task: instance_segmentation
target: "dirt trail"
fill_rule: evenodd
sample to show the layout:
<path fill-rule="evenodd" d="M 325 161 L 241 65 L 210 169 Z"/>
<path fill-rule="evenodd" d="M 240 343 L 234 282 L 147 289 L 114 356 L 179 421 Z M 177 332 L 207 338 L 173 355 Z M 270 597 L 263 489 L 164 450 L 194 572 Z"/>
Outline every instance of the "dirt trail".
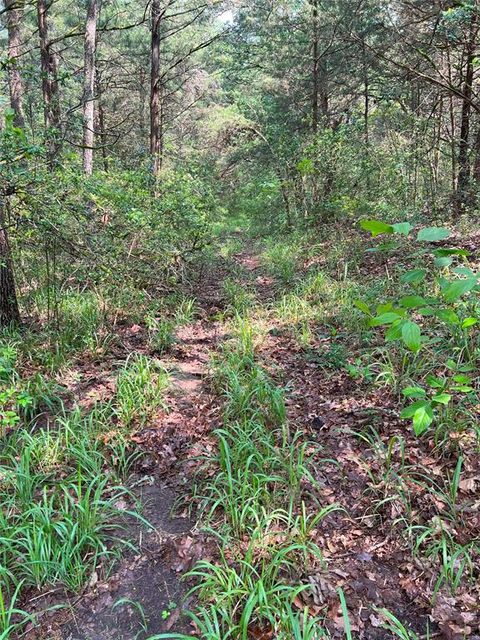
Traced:
<path fill-rule="evenodd" d="M 219 409 L 205 382 L 211 353 L 223 339 L 224 326 L 213 318 L 222 307 L 221 282 L 229 273 L 228 265 L 220 260 L 207 271 L 202 273 L 202 281 L 198 283 L 199 320 L 177 329 L 175 344 L 170 354 L 161 360 L 171 375 L 171 383 L 165 399 L 168 410 L 160 411 L 155 419 L 132 438 L 147 454 L 136 477 L 132 479 L 135 494 L 144 506 L 142 514 L 154 529 L 149 530 L 129 517 L 118 537 L 135 544 L 135 551 L 129 551 L 115 564 L 113 572 L 101 581 L 96 573 L 83 594 L 69 600 L 65 609 L 41 616 L 41 626 L 27 629 L 28 638 L 46 640 L 140 640 L 164 632 L 191 633 L 193 629 L 181 610 L 189 587 L 181 579 L 200 557 L 206 557 L 208 545 L 196 529 L 194 515 L 178 500 L 187 496 L 197 464 L 195 457 L 214 447 L 210 432 L 218 423 Z M 76 402 L 86 410 L 96 401 L 108 400 L 114 390 L 114 359 L 97 366 L 98 374 L 86 376 L 84 383 L 73 388 Z M 132 353 L 148 353 L 144 332 L 133 326 L 123 330 L 121 352 L 114 354 L 117 361 Z M 37 613 L 68 599 L 65 593 L 52 591 L 32 603 Z"/>

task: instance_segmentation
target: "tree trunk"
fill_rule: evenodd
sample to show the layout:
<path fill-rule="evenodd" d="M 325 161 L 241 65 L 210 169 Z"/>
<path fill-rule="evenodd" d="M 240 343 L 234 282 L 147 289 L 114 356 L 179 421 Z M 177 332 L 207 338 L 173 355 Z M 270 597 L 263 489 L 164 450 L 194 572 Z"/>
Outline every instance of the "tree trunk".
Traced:
<path fill-rule="evenodd" d="M 11 107 L 15 113 L 14 118 L 14 125 L 18 127 L 24 128 L 25 122 L 23 107 L 23 86 L 22 77 L 19 68 L 19 57 L 21 53 L 21 38 L 20 27 L 22 19 L 22 12 L 21 4 L 16 0 L 5 0 L 6 17 L 5 20 L 8 32 L 8 57 L 9 61 L 8 72 L 10 99 L 10 103 Z"/>
<path fill-rule="evenodd" d="M 100 9 L 101 0 L 89 0 L 87 15 L 85 36 L 84 59 L 84 81 L 83 104 L 83 167 L 85 174 L 90 175 L 93 173 L 93 151 L 95 135 L 94 125 L 95 107 L 95 96 L 96 56 L 96 42 L 97 26 Z"/>
<path fill-rule="evenodd" d="M 470 25 L 469 37 L 466 50 L 466 67 L 465 78 L 462 92 L 463 96 L 460 133 L 458 161 L 458 175 L 456 205 L 457 213 L 460 213 L 467 203 L 469 198 L 470 169 L 469 154 L 469 146 L 470 124 L 472 94 L 473 88 L 474 66 L 478 25 L 478 15 L 476 10 L 473 10 Z"/>
<path fill-rule="evenodd" d="M 161 109 L 162 95 L 162 90 L 160 72 L 160 50 L 161 36 L 160 32 L 161 28 L 162 13 L 160 0 L 152 0 L 151 18 L 152 22 L 151 27 L 151 82 L 150 105 L 150 152 L 152 159 L 152 164 L 153 174 L 156 180 L 159 176 L 162 168 L 163 154 L 162 107 Z"/>
<path fill-rule="evenodd" d="M 5 214 L 5 202 L 0 198 L 0 326 L 5 327 L 14 324 L 20 324 L 20 315 L 15 285 L 13 264 L 8 236 L 7 224 Z"/>
<path fill-rule="evenodd" d="M 473 178 L 478 192 L 480 185 L 480 124 L 476 134 L 474 146 L 475 154 L 473 170 Z"/>
<path fill-rule="evenodd" d="M 38 28 L 40 45 L 42 83 L 42 90 L 44 109 L 44 119 L 46 140 L 47 162 L 51 168 L 54 164 L 61 147 L 59 139 L 60 127 L 60 111 L 59 92 L 57 74 L 57 60 L 50 46 L 48 31 L 48 11 L 47 0 L 37 0 L 37 8 Z"/>
<path fill-rule="evenodd" d="M 319 25 L 318 4 L 318 0 L 312 0 L 312 47 L 313 51 L 312 58 L 312 130 L 314 135 L 317 134 L 319 121 L 319 39 Z"/>
<path fill-rule="evenodd" d="M 109 169 L 108 155 L 107 146 L 107 137 L 105 125 L 105 112 L 104 107 L 102 103 L 101 97 L 99 95 L 98 108 L 98 119 L 100 135 L 102 150 L 103 168 L 106 173 Z"/>

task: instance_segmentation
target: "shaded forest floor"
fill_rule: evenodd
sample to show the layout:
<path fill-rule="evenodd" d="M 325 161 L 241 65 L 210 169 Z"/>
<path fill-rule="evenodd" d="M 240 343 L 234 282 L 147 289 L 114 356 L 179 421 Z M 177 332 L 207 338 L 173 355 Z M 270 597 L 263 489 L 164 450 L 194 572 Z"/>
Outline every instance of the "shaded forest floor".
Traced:
<path fill-rule="evenodd" d="M 256 360 L 284 395 L 289 427 L 309 459 L 310 475 L 302 479 L 300 492 L 307 519 L 314 518 L 320 509 L 336 506 L 308 530 L 309 543 L 317 545 L 322 557 L 288 572 L 281 580 L 309 586 L 294 597 L 293 610 L 319 617 L 332 637 L 345 637 L 345 618 L 339 600 L 339 587 L 345 595 L 353 637 L 379 640 L 400 636 L 384 628 L 389 622 L 385 608 L 407 627 L 405 638 L 440 637 L 457 640 L 480 633 L 480 592 L 475 569 L 452 590 L 446 581 L 439 584 L 438 553 L 411 552 L 416 526 L 448 526 L 453 537 L 466 543 L 477 539 L 480 531 L 478 493 L 478 449 L 465 440 L 461 481 L 457 484 L 459 519 L 443 518 L 451 507 L 447 480 L 455 473 L 455 458 L 450 450 L 440 450 L 431 439 L 416 439 L 405 422 L 399 419 L 398 397 L 372 378 L 371 372 L 386 371 L 387 354 L 383 353 L 385 368 L 359 361 L 359 335 L 337 327 L 333 319 L 353 303 L 342 288 L 347 286 L 345 265 L 338 263 L 339 281 L 310 280 L 312 289 L 299 294 L 297 284 L 318 259 L 300 257 L 294 274 L 285 253 L 283 257 L 235 234 L 227 239 L 228 250 L 206 265 L 192 291 L 197 303 L 195 318 L 177 329 L 169 352 L 158 356 L 149 344 L 147 327 L 137 324 L 117 327 L 119 341 L 102 362 L 79 361 L 70 392 L 83 409 L 111 397 L 117 364 L 133 353 L 159 358 L 171 377 L 162 408 L 131 436 L 133 441 L 144 453 L 129 481 L 134 493 L 144 503 L 143 517 L 153 525 L 147 530 L 129 517 L 118 536 L 135 544 L 109 572 L 93 576 L 84 593 L 69 600 L 69 607 L 40 616 L 41 624 L 30 625 L 23 637 L 54 640 L 132 640 L 162 633 L 184 633 L 198 638 L 195 625 L 183 616 L 183 609 L 195 609 L 197 596 L 186 595 L 195 578 L 181 579 L 199 560 L 217 562 L 222 545 L 210 529 L 223 526 L 222 509 L 206 527 L 199 510 L 204 489 L 215 475 L 215 463 L 205 466 L 205 455 L 214 458 L 219 444 L 215 431 L 222 427 L 225 401 L 211 371 L 224 346 L 232 339 L 237 318 L 247 316 L 252 330 Z M 27 607 L 41 612 L 63 601 L 66 593 L 52 590 L 41 596 L 35 593 Z M 247 637 L 268 640 L 276 637 L 269 625 L 258 626 L 252 620 Z M 383 272 L 387 266 L 381 257 L 370 257 L 364 270 Z M 312 314 L 311 296 L 320 296 L 321 314 Z M 238 550 L 249 542 L 246 538 L 238 540 Z M 235 551 L 230 551 L 229 562 L 235 564 Z M 474 563 L 479 555 L 472 549 Z"/>

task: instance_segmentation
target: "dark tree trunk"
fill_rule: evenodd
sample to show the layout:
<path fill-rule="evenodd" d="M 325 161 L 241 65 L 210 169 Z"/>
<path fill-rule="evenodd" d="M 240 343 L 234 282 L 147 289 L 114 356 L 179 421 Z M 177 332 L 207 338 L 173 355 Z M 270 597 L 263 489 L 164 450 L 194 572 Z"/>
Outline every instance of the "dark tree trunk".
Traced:
<path fill-rule="evenodd" d="M 153 176 L 157 179 L 161 172 L 163 160 L 162 102 L 162 88 L 160 68 L 160 53 L 162 12 L 160 0 L 152 0 L 151 17 L 151 81 L 150 104 L 150 152 L 152 159 Z"/>
<path fill-rule="evenodd" d="M 84 81 L 83 104 L 83 167 L 85 174 L 90 175 L 93 173 L 93 151 L 95 136 L 94 126 L 95 110 L 95 96 L 96 56 L 96 42 L 97 26 L 100 9 L 101 0 L 89 0 L 87 15 L 85 37 L 84 60 Z"/>
<path fill-rule="evenodd" d="M 99 94 L 98 109 L 98 120 L 100 135 L 102 151 L 103 168 L 106 173 L 109 169 L 108 155 L 107 144 L 107 137 L 105 123 L 105 112 L 100 95 Z"/>
<path fill-rule="evenodd" d="M 457 192 L 456 201 L 457 213 L 459 213 L 464 209 L 468 202 L 470 193 L 470 174 L 469 145 L 471 110 L 471 105 L 473 89 L 474 65 L 478 27 L 478 15 L 476 10 L 473 10 L 470 24 L 469 37 L 466 50 L 466 65 L 465 78 L 462 92 L 463 96 L 461 117 L 460 138 L 459 143 Z"/>
<path fill-rule="evenodd" d="M 5 202 L 0 198 L 0 326 L 5 327 L 14 324 L 20 324 L 20 315 L 15 285 L 13 264 L 9 242 L 6 218 L 5 213 Z"/>
<path fill-rule="evenodd" d="M 49 40 L 48 13 L 48 7 L 47 0 L 37 0 L 37 8 L 38 28 L 40 45 L 42 83 L 42 91 L 44 107 L 44 121 L 46 133 L 46 138 L 47 160 L 50 167 L 52 167 L 61 148 L 59 137 L 60 131 L 60 111 L 59 92 L 57 74 L 57 62 L 56 57 L 51 48 Z"/>
<path fill-rule="evenodd" d="M 21 53 L 21 34 L 20 29 L 23 11 L 18 0 L 5 0 L 6 17 L 5 19 L 8 32 L 8 53 L 9 65 L 8 72 L 10 99 L 10 103 L 11 107 L 15 113 L 14 118 L 14 125 L 23 128 L 25 125 L 25 121 L 23 107 L 23 85 L 21 73 L 19 67 L 19 57 Z"/>
<path fill-rule="evenodd" d="M 477 190 L 480 188 L 480 124 L 476 134 L 474 146 L 475 154 L 473 170 L 473 177 Z"/>

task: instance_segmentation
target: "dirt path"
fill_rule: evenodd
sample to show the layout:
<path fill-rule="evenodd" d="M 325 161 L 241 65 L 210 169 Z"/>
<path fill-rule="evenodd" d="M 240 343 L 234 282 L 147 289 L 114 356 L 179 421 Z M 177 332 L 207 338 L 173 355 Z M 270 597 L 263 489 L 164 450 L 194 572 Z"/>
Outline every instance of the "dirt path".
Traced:
<path fill-rule="evenodd" d="M 50 592 L 30 603 L 37 613 L 67 601 L 67 606 L 60 611 L 48 612 L 40 617 L 41 624 L 28 627 L 27 638 L 46 640 L 140 640 L 164 632 L 191 633 L 192 628 L 182 612 L 188 587 L 181 578 L 200 557 L 208 555 L 208 543 L 196 528 L 195 513 L 191 511 L 189 502 L 190 490 L 198 463 L 195 457 L 214 447 L 211 435 L 212 426 L 218 425 L 219 409 L 205 382 L 211 355 L 223 338 L 224 325 L 212 317 L 222 308 L 221 282 L 230 272 L 223 260 L 219 260 L 202 274 L 202 280 L 198 285 L 199 317 L 194 323 L 177 328 L 173 350 L 161 361 L 170 373 L 171 383 L 165 399 L 167 410 L 159 412 L 155 419 L 132 438 L 147 453 L 131 483 L 134 493 L 143 505 L 142 515 L 152 525 L 150 530 L 128 517 L 117 536 L 134 544 L 134 550 L 127 551 L 104 580 L 95 573 L 83 594 L 74 598 L 58 589 Z M 87 410 L 97 401 L 107 401 L 114 391 L 115 367 L 131 353 L 148 353 L 144 331 L 137 326 L 122 330 L 119 348 L 111 359 L 96 367 L 93 375 L 90 363 L 83 363 L 82 382 L 71 387 L 76 403 Z"/>

